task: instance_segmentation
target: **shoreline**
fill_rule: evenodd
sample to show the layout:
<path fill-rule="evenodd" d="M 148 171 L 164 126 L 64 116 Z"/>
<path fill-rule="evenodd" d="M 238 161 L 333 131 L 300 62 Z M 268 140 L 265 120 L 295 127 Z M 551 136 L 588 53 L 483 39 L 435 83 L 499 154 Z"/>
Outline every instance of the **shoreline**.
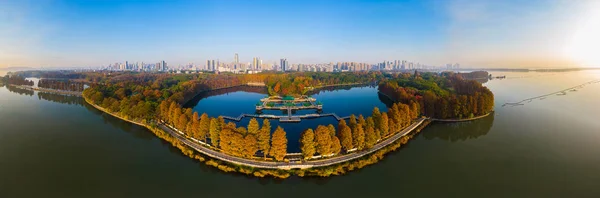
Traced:
<path fill-rule="evenodd" d="M 494 113 L 494 110 L 491 111 L 486 114 L 482 115 L 473 117 L 474 118 L 453 119 L 445 119 L 431 118 L 427 118 L 432 121 L 443 122 L 463 122 L 477 120 L 488 116 L 493 113 Z M 395 100 L 394 100 L 386 94 L 380 91 L 378 91 L 378 94 L 380 94 L 395 102 Z"/>
<path fill-rule="evenodd" d="M 7 84 L 10 86 L 17 88 L 29 90 L 34 91 L 50 93 L 58 94 L 62 94 L 76 96 L 82 97 L 82 92 L 77 92 L 60 90 L 50 89 L 36 87 L 32 87 L 20 85 Z"/>
<path fill-rule="evenodd" d="M 146 123 L 128 119 L 107 110 L 95 104 L 85 97 L 83 97 L 86 103 L 98 110 L 120 119 L 146 128 L 152 132 L 158 137 L 173 144 L 173 146 L 177 147 L 186 155 L 193 159 L 197 159 L 226 172 L 238 172 L 259 177 L 263 177 L 269 175 L 280 178 L 286 178 L 292 175 L 301 176 L 329 176 L 342 174 L 357 169 L 354 167 L 362 167 L 367 165 L 374 164 L 383 159 L 386 154 L 395 150 L 405 144 L 417 133 L 427 126 L 430 122 L 435 121 L 457 122 L 474 120 L 490 115 L 488 114 L 469 119 L 455 120 L 453 119 L 447 120 L 422 117 L 416 120 L 409 126 L 402 129 L 395 134 L 379 141 L 373 148 L 360 151 L 347 153 L 329 158 L 296 162 L 290 162 L 286 160 L 281 162 L 243 158 L 223 153 L 209 146 L 195 142 L 180 131 L 169 126 L 158 122 Z M 338 172 L 330 172 L 326 169 L 336 168 Z M 378 156 L 375 160 L 371 158 Z"/>
<path fill-rule="evenodd" d="M 172 129 L 168 126 L 160 123 L 156 126 L 151 126 L 149 124 L 123 118 L 122 116 L 109 112 L 103 108 L 94 104 L 87 98 L 83 97 L 85 102 L 98 110 L 125 121 L 147 128 L 160 138 L 170 142 L 175 146 L 179 147 L 182 143 L 186 148 L 180 148 L 184 154 L 201 161 L 206 161 L 203 157 L 195 155 L 184 149 L 193 149 L 192 152 L 196 152 L 211 159 L 218 160 L 233 166 L 233 168 L 213 161 L 208 161 L 206 165 L 211 165 L 227 172 L 235 171 L 234 167 L 241 168 L 238 172 L 261 177 L 268 175 L 281 178 L 286 178 L 298 170 L 302 171 L 313 171 L 334 166 L 346 166 L 354 161 L 376 154 L 385 154 L 392 151 L 385 150 L 393 146 L 398 147 L 410 139 L 412 133 L 420 130 L 426 126 L 430 120 L 427 118 L 421 118 L 396 134 L 384 140 L 382 140 L 371 149 L 351 153 L 337 156 L 332 158 L 304 161 L 303 163 L 291 162 L 262 161 L 232 156 L 212 149 L 196 143 Z M 157 133 L 157 130 L 162 133 L 169 135 L 169 138 L 175 138 L 176 142 L 163 137 Z M 256 171 L 266 171 L 259 173 L 248 173 L 245 168 Z M 276 171 L 275 175 L 268 171 Z M 297 176 L 305 175 L 302 173 Z M 278 174 L 276 172 L 284 172 Z"/>

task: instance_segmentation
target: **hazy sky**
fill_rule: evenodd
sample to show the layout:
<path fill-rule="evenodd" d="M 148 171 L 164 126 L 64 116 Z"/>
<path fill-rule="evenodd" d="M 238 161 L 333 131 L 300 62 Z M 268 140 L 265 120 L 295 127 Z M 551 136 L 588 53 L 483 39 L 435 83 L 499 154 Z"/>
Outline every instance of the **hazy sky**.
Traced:
<path fill-rule="evenodd" d="M 600 58 L 595 53 L 600 51 L 600 35 L 599 1 L 569 0 L 480 0 L 351 1 L 337 0 L 267 1 L 249 0 L 185 1 L 123 1 L 109 0 L 101 1 L 83 0 L 79 1 L 1 0 L 0 5 L 0 67 L 33 66 L 99 66 L 117 62 L 134 61 L 155 62 L 163 59 L 172 65 L 191 63 L 204 64 L 208 58 L 231 62 L 235 52 L 239 53 L 241 62 L 250 62 L 255 55 L 271 63 L 284 57 L 292 63 L 315 63 L 345 61 L 375 62 L 398 59 L 436 65 L 459 62 L 464 66 L 483 67 L 555 67 L 600 66 Z"/>

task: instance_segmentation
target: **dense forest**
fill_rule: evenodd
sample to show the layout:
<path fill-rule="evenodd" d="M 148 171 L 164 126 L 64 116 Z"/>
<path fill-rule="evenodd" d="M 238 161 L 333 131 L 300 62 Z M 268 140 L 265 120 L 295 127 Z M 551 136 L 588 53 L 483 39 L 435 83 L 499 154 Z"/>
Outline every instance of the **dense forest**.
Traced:
<path fill-rule="evenodd" d="M 82 92 L 84 89 L 84 83 L 80 82 L 73 82 L 69 80 L 65 80 L 45 79 L 41 79 L 38 83 L 38 87 L 43 88 L 53 89 L 57 90 L 61 90 L 77 92 Z"/>
<path fill-rule="evenodd" d="M 494 100 L 494 95 L 488 88 L 473 80 L 464 80 L 461 75 L 449 72 L 439 75 L 427 73 L 419 75 L 416 71 L 414 75 L 402 74 L 392 79 L 381 81 L 379 87 L 380 92 L 394 100 L 406 104 L 416 103 L 422 114 L 429 117 L 444 119 L 451 118 L 469 118 L 486 114 L 493 110 Z"/>
<path fill-rule="evenodd" d="M 295 95 L 304 94 L 312 88 L 331 85 L 337 85 L 375 82 L 384 76 L 379 72 L 367 72 L 345 73 L 308 72 L 304 72 L 302 73 L 289 73 L 273 74 L 269 73 L 265 74 L 260 74 L 265 79 L 258 79 L 266 83 L 270 95 Z"/>

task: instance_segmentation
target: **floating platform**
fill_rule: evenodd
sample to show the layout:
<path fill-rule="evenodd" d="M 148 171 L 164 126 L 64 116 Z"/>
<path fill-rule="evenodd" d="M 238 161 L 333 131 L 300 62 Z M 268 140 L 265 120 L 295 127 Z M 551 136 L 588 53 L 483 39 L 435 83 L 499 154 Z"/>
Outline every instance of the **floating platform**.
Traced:
<path fill-rule="evenodd" d="M 302 120 L 298 117 L 282 117 L 278 119 L 280 120 L 278 121 L 283 122 L 299 122 Z"/>

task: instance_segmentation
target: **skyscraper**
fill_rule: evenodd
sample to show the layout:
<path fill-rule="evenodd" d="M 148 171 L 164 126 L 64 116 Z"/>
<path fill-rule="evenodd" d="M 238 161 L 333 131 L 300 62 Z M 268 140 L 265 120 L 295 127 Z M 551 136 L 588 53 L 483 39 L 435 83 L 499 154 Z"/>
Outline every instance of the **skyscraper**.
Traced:
<path fill-rule="evenodd" d="M 288 63 L 287 59 L 283 58 L 284 59 L 280 59 L 280 64 L 282 71 L 286 71 L 288 68 Z"/>
<path fill-rule="evenodd" d="M 239 60 L 238 53 L 235 53 L 234 58 L 234 63 L 237 64 L 239 63 Z"/>

